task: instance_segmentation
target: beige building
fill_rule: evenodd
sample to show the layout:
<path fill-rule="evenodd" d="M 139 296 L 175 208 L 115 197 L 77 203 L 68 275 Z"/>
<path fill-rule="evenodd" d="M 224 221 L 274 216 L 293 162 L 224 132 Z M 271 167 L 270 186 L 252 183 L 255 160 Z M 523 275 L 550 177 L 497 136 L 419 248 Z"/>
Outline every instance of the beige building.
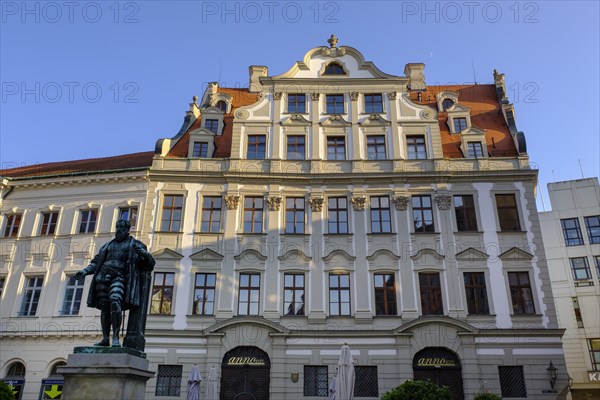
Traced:
<path fill-rule="evenodd" d="M 106 200 L 106 222 L 88 241 L 107 241 L 119 209 L 130 200 L 139 206 L 136 237 L 148 244 L 156 260 L 148 321 L 146 354 L 157 375 L 147 383 L 147 398 L 176 398 L 185 396 L 186 377 L 195 362 L 205 378 L 211 365 L 218 369 L 220 398 L 230 399 L 241 393 L 252 393 L 256 399 L 315 399 L 327 397 L 342 343 L 350 344 L 356 367 L 356 398 L 376 399 L 408 378 L 429 379 L 450 386 L 455 399 L 471 399 L 475 393 L 488 390 L 510 398 L 552 399 L 566 396 L 568 383 L 561 341 L 535 203 L 537 171 L 530 167 L 524 134 L 516 129 L 513 105 L 508 101 L 503 75 L 494 71 L 492 85 L 427 86 L 422 63 L 406 64 L 402 75 L 385 74 L 353 47 L 340 46 L 332 36 L 328 46 L 311 49 L 285 73 L 270 76 L 266 66 L 250 66 L 249 89 L 224 88 L 212 83 L 200 99 L 195 96 L 176 136 L 158 140 L 152 164 L 141 171 L 139 196 L 129 180 L 120 191 L 101 180 L 58 187 L 67 199 L 80 194 L 93 204 L 97 195 Z M 32 321 L 60 321 L 53 306 L 45 303 L 32 315 L 22 315 L 30 292 L 29 268 L 46 268 L 40 288 L 41 298 L 62 298 L 71 275 L 92 251 L 79 258 L 25 262 L 4 251 L 5 298 L 16 305 L 1 312 L 4 342 L 0 370 L 7 381 L 23 368 L 24 393 L 34 399 L 56 360 L 64 360 L 71 346 L 92 340 L 86 329 L 45 335 Z M 5 171 L 2 210 L 3 249 L 12 243 L 39 240 L 33 216 L 47 197 L 41 176 L 35 192 L 23 192 L 18 171 Z M 68 240 L 79 240 L 82 210 L 76 201 L 62 219 Z M 97 324 L 92 311 L 82 308 L 76 321 Z M 551 384 L 548 368 L 551 362 L 558 370 Z M 13 236 L 16 215 L 25 221 Z"/>
<path fill-rule="evenodd" d="M 600 188 L 597 177 L 547 184 L 553 211 L 539 213 L 550 276 L 560 325 L 565 331 L 563 342 L 568 372 L 570 377 L 573 400 L 588 400 L 600 398 L 600 220 Z"/>

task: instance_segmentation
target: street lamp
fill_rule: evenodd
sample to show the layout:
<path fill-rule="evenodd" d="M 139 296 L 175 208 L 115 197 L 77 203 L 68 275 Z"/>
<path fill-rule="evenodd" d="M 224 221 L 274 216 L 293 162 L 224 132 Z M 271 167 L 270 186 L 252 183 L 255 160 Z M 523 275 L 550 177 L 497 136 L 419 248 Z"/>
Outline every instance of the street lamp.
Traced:
<path fill-rule="evenodd" d="M 557 379 L 557 369 L 553 364 L 551 360 L 550 363 L 547 369 L 545 370 L 547 370 L 550 377 L 550 381 L 551 387 L 553 390 Z"/>

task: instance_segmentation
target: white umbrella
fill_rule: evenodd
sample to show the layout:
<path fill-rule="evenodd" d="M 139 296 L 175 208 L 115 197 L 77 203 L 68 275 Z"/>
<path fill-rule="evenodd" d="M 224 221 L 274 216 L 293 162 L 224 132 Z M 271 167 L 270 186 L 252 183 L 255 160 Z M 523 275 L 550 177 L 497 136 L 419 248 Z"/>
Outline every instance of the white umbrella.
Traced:
<path fill-rule="evenodd" d="M 200 383 L 202 379 L 200 373 L 198 366 L 194 363 L 188 377 L 188 381 L 187 400 L 200 400 Z"/>
<path fill-rule="evenodd" d="M 209 400 L 218 400 L 217 393 L 217 373 L 216 369 L 213 365 L 209 371 L 208 378 L 208 383 L 206 391 L 206 399 Z"/>
<path fill-rule="evenodd" d="M 338 372 L 336 385 L 335 400 L 350 400 L 354 399 L 354 387 L 355 381 L 354 362 L 351 353 L 350 347 L 346 344 L 344 344 L 341 349 L 340 357 L 338 363 Z"/>

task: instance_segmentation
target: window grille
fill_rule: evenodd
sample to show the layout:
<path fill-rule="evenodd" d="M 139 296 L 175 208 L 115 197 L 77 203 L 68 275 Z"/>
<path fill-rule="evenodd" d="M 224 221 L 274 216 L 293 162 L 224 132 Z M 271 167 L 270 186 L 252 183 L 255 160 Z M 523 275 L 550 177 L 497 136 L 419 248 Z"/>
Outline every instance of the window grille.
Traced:
<path fill-rule="evenodd" d="M 155 395 L 157 396 L 180 396 L 182 373 L 182 365 L 158 365 L 157 380 Z"/>
<path fill-rule="evenodd" d="M 498 366 L 502 398 L 527 398 L 524 375 L 522 366 Z"/>
<path fill-rule="evenodd" d="M 355 376 L 354 397 L 379 397 L 378 383 L 377 368 L 376 366 L 355 366 Z"/>

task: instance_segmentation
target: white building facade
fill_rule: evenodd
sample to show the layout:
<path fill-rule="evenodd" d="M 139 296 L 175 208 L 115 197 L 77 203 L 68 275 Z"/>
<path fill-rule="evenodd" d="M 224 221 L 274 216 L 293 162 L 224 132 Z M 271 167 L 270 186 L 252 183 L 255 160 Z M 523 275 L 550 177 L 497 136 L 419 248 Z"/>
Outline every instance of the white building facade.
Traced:
<path fill-rule="evenodd" d="M 600 397 L 600 203 L 600 188 L 597 177 L 577 180 L 552 183 L 547 184 L 553 211 L 540 213 L 540 220 L 550 275 L 560 326 L 566 330 L 563 339 L 568 372 L 571 379 L 571 391 L 573 400 L 586 400 Z"/>
<path fill-rule="evenodd" d="M 286 73 L 270 77 L 266 66 L 250 66 L 249 89 L 222 88 L 212 83 L 200 100 L 194 98 L 179 134 L 157 142 L 152 165 L 147 169 L 146 196 L 140 196 L 137 238 L 148 244 L 156 260 L 148 321 L 146 354 L 158 376 L 148 382 L 147 398 L 185 397 L 186 376 L 196 362 L 205 378 L 211 365 L 218 369 L 220 398 L 230 399 L 241 393 L 252 393 L 258 399 L 327 398 L 342 343 L 350 344 L 356 367 L 356 398 L 374 399 L 408 379 L 430 379 L 450 387 L 455 399 L 471 399 L 476 392 L 491 391 L 509 398 L 555 399 L 564 397 L 568 390 L 561 336 L 556 317 L 535 202 L 537 171 L 530 167 L 523 133 L 516 130 L 513 107 L 506 97 L 503 75 L 495 72 L 493 85 L 426 86 L 423 64 L 406 64 L 403 77 L 385 74 L 353 47 L 339 46 L 333 37 L 329 47 L 313 48 Z M 9 266 L 4 275 L 19 283 L 3 296 L 20 302 L 26 291 L 24 270 Z M 3 200 L 3 230 L 9 225 L 11 207 L 27 208 L 22 199 L 11 195 Z M 27 368 L 25 390 L 44 373 L 40 363 L 22 359 Z M 26 339 L 13 333 L 15 354 L 1 360 L 5 378 Z M 24 317 L 2 308 L 2 325 L 20 323 Z M 551 384 L 547 369 L 551 361 L 558 369 L 557 379 Z M 71 343 L 61 337 L 65 347 L 51 350 L 65 358 Z M 54 266 L 59 276 L 66 266 Z"/>

